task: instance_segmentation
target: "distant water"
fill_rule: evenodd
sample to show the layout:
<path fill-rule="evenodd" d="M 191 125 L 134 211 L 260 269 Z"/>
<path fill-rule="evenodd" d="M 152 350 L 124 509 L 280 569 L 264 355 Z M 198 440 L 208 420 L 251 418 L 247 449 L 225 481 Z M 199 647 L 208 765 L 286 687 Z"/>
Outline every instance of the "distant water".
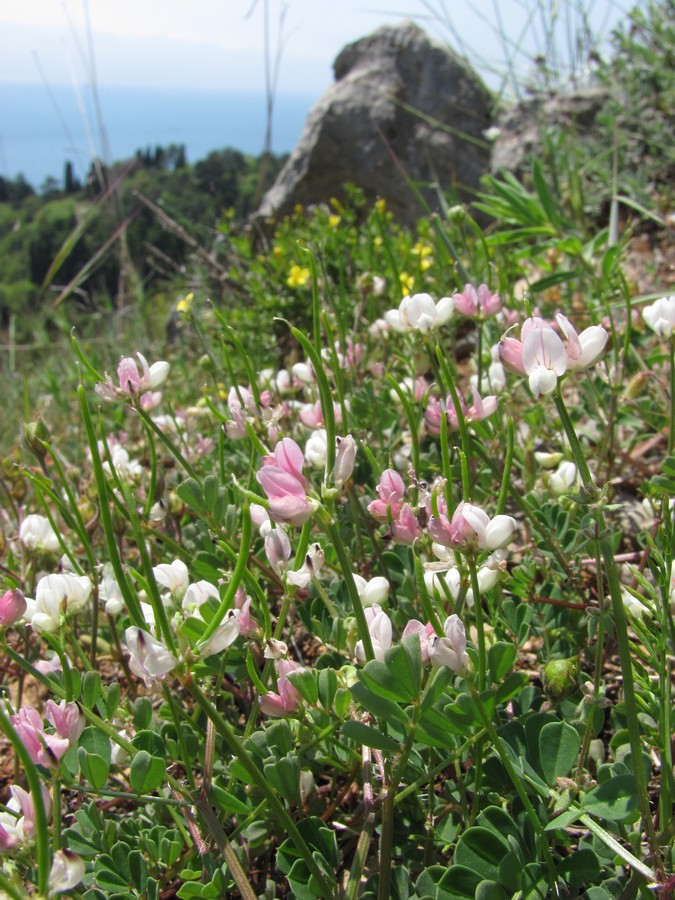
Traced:
<path fill-rule="evenodd" d="M 266 118 L 264 94 L 229 91 L 101 87 L 99 91 L 101 113 L 112 161 L 129 158 L 139 149 L 174 143 L 186 145 L 188 162 L 194 163 L 216 150 L 229 146 L 248 154 L 259 154 L 263 148 Z M 37 189 L 50 175 L 62 181 L 65 162 L 70 159 L 79 178 L 84 178 L 94 155 L 104 156 L 95 112 L 89 92 L 83 88 L 81 100 L 71 86 L 17 85 L 1 84 L 0 89 L 0 175 L 12 178 L 21 173 Z M 290 152 L 299 139 L 307 113 L 317 98 L 313 96 L 288 95 L 276 97 L 273 124 L 273 151 L 279 153 Z"/>

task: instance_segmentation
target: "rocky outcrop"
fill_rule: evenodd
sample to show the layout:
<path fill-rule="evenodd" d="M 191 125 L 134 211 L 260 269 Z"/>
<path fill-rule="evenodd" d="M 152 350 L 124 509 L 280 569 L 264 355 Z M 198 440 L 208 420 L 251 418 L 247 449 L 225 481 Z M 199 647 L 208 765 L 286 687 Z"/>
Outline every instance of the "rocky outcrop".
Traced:
<path fill-rule="evenodd" d="M 498 120 L 496 124 L 498 135 L 493 146 L 490 168 L 494 175 L 505 169 L 520 177 L 528 169 L 532 158 L 541 155 L 544 134 L 553 127 L 574 131 L 578 138 L 583 139 L 598 129 L 596 118 L 609 96 L 602 88 L 589 88 L 566 94 L 538 95 L 523 101 L 508 109 Z"/>
<path fill-rule="evenodd" d="M 424 211 L 405 178 L 419 186 L 426 201 L 434 209 L 438 207 L 435 184 L 447 192 L 455 192 L 460 200 L 470 199 L 489 163 L 489 151 L 483 133 L 491 124 L 491 98 L 487 89 L 467 64 L 447 48 L 435 42 L 411 21 L 398 26 L 384 27 L 344 48 L 334 62 L 335 83 L 312 108 L 299 143 L 263 201 L 257 216 L 284 217 L 298 204 L 304 205 L 345 198 L 344 183 L 351 182 L 361 188 L 369 199 L 384 197 L 398 221 L 412 225 Z"/>

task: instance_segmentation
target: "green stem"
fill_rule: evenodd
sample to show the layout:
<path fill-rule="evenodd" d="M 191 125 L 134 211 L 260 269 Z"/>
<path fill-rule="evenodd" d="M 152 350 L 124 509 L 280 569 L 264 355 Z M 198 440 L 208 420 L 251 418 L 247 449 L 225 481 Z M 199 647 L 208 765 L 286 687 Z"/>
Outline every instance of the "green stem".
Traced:
<path fill-rule="evenodd" d="M 475 619 L 477 638 L 478 662 L 478 686 L 480 693 L 486 689 L 487 669 L 487 657 L 483 614 L 479 587 L 477 567 L 474 554 L 468 554 L 467 561 L 469 567 L 472 590 L 474 601 L 473 607 Z"/>
<path fill-rule="evenodd" d="M 205 642 L 211 637 L 222 622 L 228 610 L 233 606 L 235 594 L 244 576 L 248 561 L 251 538 L 251 520 L 248 502 L 244 502 L 242 510 L 242 535 L 239 555 L 229 584 L 218 609 L 209 623 L 202 636 L 201 643 Z"/>
<path fill-rule="evenodd" d="M 620 581 L 616 564 L 611 536 L 608 532 L 602 508 L 598 504 L 594 510 L 598 548 L 602 556 L 610 595 L 623 681 L 623 691 L 627 729 L 629 736 L 637 796 L 644 830 L 651 855 L 658 871 L 663 872 L 663 866 L 651 814 L 647 780 L 642 763 L 642 743 L 632 664 L 632 656 Z M 562 397 L 558 390 L 554 396 L 557 408 L 582 480 L 586 500 L 589 505 L 598 498 L 598 491 L 594 483 L 580 444 Z"/>
<path fill-rule="evenodd" d="M 675 336 L 670 339 L 670 423 L 669 432 L 668 453 L 672 455 L 675 444 Z"/>
<path fill-rule="evenodd" d="M 550 889 L 554 892 L 557 879 L 557 873 L 545 830 L 531 802 L 523 783 L 523 779 L 515 770 L 510 757 L 502 741 L 485 710 L 479 693 L 473 688 L 472 696 L 480 715 L 489 738 L 497 753 L 522 803 L 529 820 L 539 841 L 546 865 Z"/>
<path fill-rule="evenodd" d="M 353 612 L 356 619 L 359 637 L 363 644 L 365 654 L 367 661 L 374 659 L 374 652 L 371 638 L 362 604 L 354 580 L 351 567 L 338 529 L 326 513 L 325 528 L 332 542 L 341 567 L 343 576 L 352 605 Z"/>
<path fill-rule="evenodd" d="M 297 826 L 279 799 L 271 785 L 258 767 L 254 759 L 238 739 L 233 729 L 192 680 L 184 682 L 185 687 L 194 698 L 205 714 L 212 722 L 230 752 L 235 756 L 251 777 L 256 786 L 260 790 L 279 823 L 294 843 L 297 850 L 320 887 L 322 896 L 329 900 L 335 895 L 334 886 L 318 865 Z"/>
<path fill-rule="evenodd" d="M 42 792 L 42 784 L 37 769 L 23 743 L 16 733 L 1 704 L 0 705 L 0 728 L 11 743 L 15 753 L 24 769 L 34 807 L 35 819 L 35 830 L 38 878 L 38 893 L 43 896 L 47 896 L 47 888 L 50 869 L 50 856 L 48 824 Z"/>
<path fill-rule="evenodd" d="M 57 774 L 54 774 L 52 789 L 53 803 L 53 830 L 52 841 L 54 854 L 61 848 L 61 781 Z"/>
<path fill-rule="evenodd" d="M 457 417 L 460 436 L 460 443 L 463 454 L 461 462 L 463 498 L 468 503 L 471 498 L 471 486 L 469 472 L 469 461 L 471 457 L 471 446 L 469 434 L 460 399 L 451 373 L 440 346 L 436 345 L 436 355 L 444 377 L 445 385 L 450 393 Z"/>

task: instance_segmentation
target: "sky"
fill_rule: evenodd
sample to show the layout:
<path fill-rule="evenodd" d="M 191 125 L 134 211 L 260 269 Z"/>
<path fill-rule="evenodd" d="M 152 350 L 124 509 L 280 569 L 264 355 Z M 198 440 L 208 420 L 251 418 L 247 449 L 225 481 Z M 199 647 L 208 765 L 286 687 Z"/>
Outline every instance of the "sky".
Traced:
<path fill-rule="evenodd" d="M 561 64 L 567 64 L 575 55 L 569 35 L 579 33 L 580 7 L 589 10 L 593 31 L 606 35 L 632 5 L 628 0 L 395 0 L 123 0 L 0 0 L 0 83 L 87 84 L 90 70 L 87 60 L 94 58 L 97 84 L 111 86 L 207 88 L 261 91 L 265 89 L 265 60 L 278 61 L 278 92 L 320 95 L 332 82 L 332 61 L 343 46 L 382 25 L 412 18 L 431 34 L 466 55 L 490 86 L 498 87 L 505 60 L 512 59 L 522 77 L 529 68 L 528 58 L 544 50 L 545 10 L 559 9 L 555 47 Z M 269 25 L 269 54 L 265 53 L 265 10 Z M 518 54 L 516 46 L 524 46 L 526 54 Z M 94 53 L 89 53 L 88 34 Z"/>

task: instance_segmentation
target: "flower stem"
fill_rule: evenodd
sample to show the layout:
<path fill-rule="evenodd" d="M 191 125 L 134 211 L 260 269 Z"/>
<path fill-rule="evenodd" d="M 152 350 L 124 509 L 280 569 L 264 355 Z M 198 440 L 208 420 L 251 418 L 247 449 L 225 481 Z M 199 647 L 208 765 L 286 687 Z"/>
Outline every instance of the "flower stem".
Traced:
<path fill-rule="evenodd" d="M 619 576 L 614 555 L 613 542 L 609 533 L 601 506 L 596 504 L 594 510 L 598 548 L 602 557 L 611 601 L 623 681 L 623 692 L 626 718 L 639 808 L 648 845 L 657 870 L 662 871 L 662 863 L 650 808 L 647 779 L 642 764 L 642 743 L 633 672 L 632 656 Z M 559 390 L 554 396 L 557 408 L 571 448 L 577 468 L 581 476 L 586 502 L 589 506 L 598 499 L 598 490 L 594 483 L 573 425 Z"/>

